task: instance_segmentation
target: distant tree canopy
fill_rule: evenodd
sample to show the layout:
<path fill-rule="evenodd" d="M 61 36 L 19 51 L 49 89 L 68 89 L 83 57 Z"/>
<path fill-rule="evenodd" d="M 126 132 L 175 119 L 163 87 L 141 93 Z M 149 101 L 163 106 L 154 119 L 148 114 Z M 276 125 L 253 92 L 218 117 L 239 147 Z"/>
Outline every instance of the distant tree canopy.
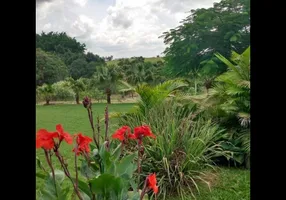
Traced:
<path fill-rule="evenodd" d="M 175 75 L 179 74 L 184 75 L 188 75 L 191 71 L 195 71 L 202 68 L 206 64 L 211 64 L 218 68 L 217 71 L 222 72 L 226 70 L 226 67 L 218 59 L 213 56 L 216 51 L 228 57 L 231 51 L 234 50 L 239 53 L 241 53 L 247 48 L 250 43 L 250 0 L 222 0 L 220 3 L 214 3 L 213 7 L 207 9 L 203 8 L 195 10 L 191 10 L 191 14 L 187 18 L 183 20 L 181 25 L 167 32 L 163 33 L 164 43 L 169 46 L 164 50 L 167 70 L 170 74 Z"/>
<path fill-rule="evenodd" d="M 51 84 L 64 79 L 68 76 L 68 70 L 65 64 L 57 55 L 47 52 L 46 52 L 39 48 L 37 48 L 36 51 L 36 81 L 37 85 L 41 85 L 45 83 L 47 84 Z"/>
<path fill-rule="evenodd" d="M 60 33 L 54 32 L 45 33 L 43 32 L 40 34 L 36 34 L 36 48 L 41 49 L 42 53 L 45 53 L 50 55 L 52 54 L 56 56 L 59 61 L 59 58 L 64 65 L 65 65 L 69 76 L 75 79 L 79 79 L 80 77 L 89 78 L 93 75 L 96 70 L 96 66 L 105 65 L 105 59 L 91 52 L 84 53 L 86 49 L 85 44 L 82 44 L 75 39 L 70 37 L 64 32 Z M 39 63 L 45 62 L 41 60 L 41 56 L 37 57 Z M 45 80 L 42 80 L 39 82 L 44 81 L 43 83 L 50 83 Z M 40 75 L 36 76 L 40 78 Z"/>
<path fill-rule="evenodd" d="M 105 57 L 105 61 L 111 61 L 113 59 L 113 55 Z"/>
<path fill-rule="evenodd" d="M 79 42 L 74 38 L 69 37 L 65 32 L 60 33 L 56 32 L 51 32 L 47 33 L 43 32 L 40 34 L 36 34 L 36 48 L 40 48 L 45 51 L 50 52 L 54 52 L 58 54 L 63 54 L 68 50 L 73 53 L 83 53 L 86 49 L 86 45 Z"/>

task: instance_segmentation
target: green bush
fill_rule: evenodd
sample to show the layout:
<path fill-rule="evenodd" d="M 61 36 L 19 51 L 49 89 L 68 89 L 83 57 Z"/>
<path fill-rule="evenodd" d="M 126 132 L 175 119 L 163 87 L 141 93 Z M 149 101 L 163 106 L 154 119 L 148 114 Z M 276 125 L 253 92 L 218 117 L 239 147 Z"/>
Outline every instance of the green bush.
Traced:
<path fill-rule="evenodd" d="M 222 155 L 229 156 L 222 149 L 218 141 L 222 138 L 225 133 L 218 125 L 200 118 L 196 121 L 194 121 L 195 116 L 191 109 L 187 109 L 178 105 L 173 101 L 165 102 L 148 110 L 144 115 L 137 112 L 123 115 L 119 120 L 121 125 L 127 125 L 133 127 L 144 124 L 152 126 L 152 130 L 157 137 L 154 145 L 145 143 L 146 156 L 144 161 L 143 172 L 156 172 L 160 188 L 160 193 L 162 200 L 169 194 L 178 194 L 182 200 L 187 193 L 194 195 L 194 189 L 198 191 L 197 181 L 206 181 L 202 178 L 203 170 L 211 166 L 213 159 Z"/>
<path fill-rule="evenodd" d="M 67 82 L 65 81 L 60 81 L 58 82 L 53 84 L 54 92 L 54 97 L 53 99 L 57 101 L 61 101 L 74 100 L 75 96 L 75 94 L 71 88 L 69 87 L 68 86 Z"/>

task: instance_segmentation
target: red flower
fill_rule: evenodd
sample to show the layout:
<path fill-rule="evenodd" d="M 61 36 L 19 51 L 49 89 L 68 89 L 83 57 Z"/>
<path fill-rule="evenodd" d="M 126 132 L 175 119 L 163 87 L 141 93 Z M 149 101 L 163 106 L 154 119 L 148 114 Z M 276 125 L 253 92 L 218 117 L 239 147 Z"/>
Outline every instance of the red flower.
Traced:
<path fill-rule="evenodd" d="M 128 134 L 129 136 L 131 132 L 130 131 L 130 127 L 126 126 L 123 126 L 115 132 L 112 136 L 112 138 L 117 139 L 121 141 L 123 141 L 126 137 L 127 134 Z M 126 131 L 127 133 L 126 135 Z"/>
<path fill-rule="evenodd" d="M 55 144 L 53 138 L 57 138 L 58 137 L 58 133 L 56 132 L 49 132 L 45 129 L 41 129 L 37 132 L 36 137 L 36 148 L 43 148 L 49 150 L 47 149 L 51 149 L 53 148 Z"/>
<path fill-rule="evenodd" d="M 93 141 L 92 140 L 91 138 L 87 136 L 83 136 L 82 133 L 78 133 L 80 134 L 76 134 L 76 138 L 77 148 L 75 148 L 74 147 L 73 152 L 76 152 L 77 155 L 80 155 L 80 153 L 89 153 L 90 151 L 89 143 Z"/>
<path fill-rule="evenodd" d="M 142 140 L 143 137 L 149 137 L 156 138 L 156 137 L 151 131 L 149 126 L 145 125 L 137 127 L 134 128 L 134 134 L 129 134 L 129 138 L 131 139 L 135 139 Z"/>
<path fill-rule="evenodd" d="M 152 174 L 147 177 L 148 181 L 148 182 L 147 184 L 148 188 L 153 190 L 156 195 L 158 191 L 158 186 L 156 185 L 157 183 L 156 176 L 155 172 L 154 174 Z"/>
<path fill-rule="evenodd" d="M 63 140 L 65 140 L 68 144 L 72 144 L 72 140 L 73 140 L 69 133 L 65 132 L 64 131 L 64 130 L 61 124 L 57 124 L 59 125 L 56 125 L 56 130 L 57 130 L 59 134 L 59 138 L 60 142 Z"/>

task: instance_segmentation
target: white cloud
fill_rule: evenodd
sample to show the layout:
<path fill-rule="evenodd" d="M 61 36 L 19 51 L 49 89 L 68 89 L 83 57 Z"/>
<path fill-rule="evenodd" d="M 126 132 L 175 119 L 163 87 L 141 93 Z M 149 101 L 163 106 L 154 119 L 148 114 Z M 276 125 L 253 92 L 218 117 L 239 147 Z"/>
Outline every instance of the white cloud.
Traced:
<path fill-rule="evenodd" d="M 84 7 L 86 4 L 88 0 L 73 0 L 74 3 L 80 5 L 82 7 Z"/>
<path fill-rule="evenodd" d="M 47 30 L 51 28 L 51 23 L 48 23 L 43 26 L 43 30 Z"/>
<path fill-rule="evenodd" d="M 218 2 L 218 0 L 194 0 L 190 1 L 186 0 L 177 1 L 169 0 L 143 0 L 139 1 L 135 0 L 94 0 L 90 1 L 84 0 L 42 0 L 38 2 L 36 14 L 36 29 L 37 33 L 44 31 L 64 31 L 69 35 L 77 38 L 77 40 L 86 44 L 87 50 L 102 56 L 112 55 L 116 58 L 123 57 L 142 56 L 149 57 L 158 55 L 164 51 L 165 47 L 163 40 L 158 38 L 163 32 L 178 26 L 180 21 L 188 15 L 187 11 L 202 7 L 208 7 L 212 6 L 214 2 Z"/>

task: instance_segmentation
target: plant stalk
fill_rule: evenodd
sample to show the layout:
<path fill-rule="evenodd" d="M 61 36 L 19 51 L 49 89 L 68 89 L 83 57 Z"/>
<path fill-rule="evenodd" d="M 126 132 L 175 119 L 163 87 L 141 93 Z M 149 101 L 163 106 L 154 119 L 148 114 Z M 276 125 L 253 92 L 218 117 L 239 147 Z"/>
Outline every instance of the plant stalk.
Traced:
<path fill-rule="evenodd" d="M 50 168 L 51 168 L 53 180 L 54 182 L 55 192 L 57 197 L 58 197 L 56 185 L 56 182 L 54 170 L 51 160 L 51 157 L 49 157 L 49 154 L 47 150 L 45 148 L 44 150 L 46 159 Z"/>

